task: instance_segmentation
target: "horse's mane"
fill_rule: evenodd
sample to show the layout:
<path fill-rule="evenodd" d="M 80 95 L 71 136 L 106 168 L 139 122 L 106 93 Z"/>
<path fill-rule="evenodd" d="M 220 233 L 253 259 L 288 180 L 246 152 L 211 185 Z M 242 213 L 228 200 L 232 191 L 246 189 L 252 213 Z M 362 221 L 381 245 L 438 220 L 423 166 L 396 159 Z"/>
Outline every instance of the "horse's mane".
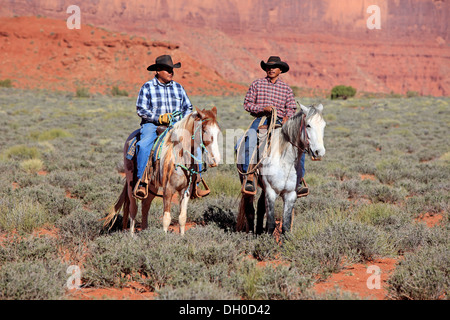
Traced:
<path fill-rule="evenodd" d="M 172 155 L 174 146 L 180 144 L 182 144 L 179 149 L 190 150 L 191 144 L 191 139 L 187 135 L 188 132 L 192 132 L 193 130 L 194 123 L 197 119 L 197 112 L 193 111 L 195 112 L 189 114 L 185 117 L 179 121 L 174 124 L 172 129 L 168 132 L 165 138 L 161 152 L 161 161 L 165 162 L 167 156 Z M 177 155 L 181 157 L 180 159 L 176 159 L 181 161 L 183 157 L 186 157 L 186 155 Z M 187 157 L 183 163 L 187 163 L 188 160 Z"/>
<path fill-rule="evenodd" d="M 281 128 L 280 151 L 283 153 L 290 143 L 296 141 L 296 143 L 300 142 L 300 128 L 303 114 L 302 110 L 290 118 L 288 120 Z M 310 119 L 316 115 L 323 116 L 315 106 L 311 106 L 309 109 L 308 114 L 306 114 L 305 123 L 309 122 Z"/>

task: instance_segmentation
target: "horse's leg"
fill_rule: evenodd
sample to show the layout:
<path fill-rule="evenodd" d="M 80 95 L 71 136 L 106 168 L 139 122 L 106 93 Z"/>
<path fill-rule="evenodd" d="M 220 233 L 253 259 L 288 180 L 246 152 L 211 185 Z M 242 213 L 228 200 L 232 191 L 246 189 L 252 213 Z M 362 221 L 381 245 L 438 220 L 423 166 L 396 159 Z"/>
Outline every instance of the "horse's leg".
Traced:
<path fill-rule="evenodd" d="M 245 198 L 244 196 L 244 201 L 245 211 L 247 223 L 247 233 L 250 233 L 248 232 L 254 233 L 254 221 L 255 215 L 254 200 L 254 196 L 246 196 Z"/>
<path fill-rule="evenodd" d="M 185 234 L 185 228 L 187 217 L 187 208 L 188 202 L 190 198 L 190 194 L 186 192 L 182 192 L 181 194 L 180 192 L 180 207 L 179 222 L 180 234 L 183 235 Z"/>
<path fill-rule="evenodd" d="M 292 220 L 292 214 L 294 205 L 297 198 L 297 195 L 295 191 L 294 192 L 284 193 L 282 197 L 283 197 L 284 205 L 283 219 L 282 230 L 282 234 L 291 230 Z"/>
<path fill-rule="evenodd" d="M 275 202 L 277 195 L 273 189 L 269 188 L 266 187 L 265 194 L 265 204 L 267 216 L 267 230 L 269 234 L 273 234 L 274 231 L 276 226 L 275 219 Z"/>
<path fill-rule="evenodd" d="M 128 225 L 128 216 L 130 219 L 130 232 L 133 234 L 135 230 L 135 220 L 137 213 L 137 202 L 135 198 L 133 197 L 132 193 L 132 189 L 128 181 L 128 201 L 129 203 L 127 207 L 126 205 L 124 209 L 123 220 L 123 229 L 126 229 Z"/>
<path fill-rule="evenodd" d="M 142 202 L 142 230 L 147 229 L 148 225 L 148 215 L 150 207 L 152 202 L 155 197 L 156 196 L 149 192 L 148 196 Z"/>
<path fill-rule="evenodd" d="M 171 214 L 170 212 L 172 199 L 174 192 L 174 190 L 170 187 L 166 187 L 168 188 L 164 188 L 163 204 L 164 208 L 163 225 L 163 229 L 167 234 L 171 221 Z"/>
<path fill-rule="evenodd" d="M 266 212 L 265 201 L 265 194 L 263 190 L 262 192 L 259 199 L 258 198 L 257 209 L 257 217 L 256 230 L 256 234 L 258 235 L 263 233 L 263 225 L 264 217 Z"/>

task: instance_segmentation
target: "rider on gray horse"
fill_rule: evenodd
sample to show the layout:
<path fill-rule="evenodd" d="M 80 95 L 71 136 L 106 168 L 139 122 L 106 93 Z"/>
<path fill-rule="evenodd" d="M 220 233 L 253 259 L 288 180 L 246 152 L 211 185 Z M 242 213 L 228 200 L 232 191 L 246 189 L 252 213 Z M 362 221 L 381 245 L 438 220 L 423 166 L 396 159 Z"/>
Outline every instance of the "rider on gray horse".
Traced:
<path fill-rule="evenodd" d="M 255 80 L 251 85 L 246 95 L 244 102 L 244 109 L 252 114 L 256 118 L 251 125 L 245 140 L 245 148 L 244 157 L 242 165 L 242 172 L 247 173 L 252 155 L 256 147 L 256 139 L 252 139 L 248 136 L 255 136 L 259 126 L 261 125 L 261 117 L 271 114 L 273 109 L 277 109 L 277 123 L 281 124 L 294 115 L 297 108 L 292 89 L 285 82 L 280 79 L 280 74 L 285 73 L 289 71 L 289 65 L 285 62 L 281 61 L 280 57 L 274 56 L 270 56 L 267 62 L 261 61 L 261 68 L 267 73 L 266 77 Z M 300 159 L 302 171 L 298 173 L 297 182 L 297 193 L 298 197 L 306 196 L 309 193 L 303 178 L 305 170 L 304 167 L 305 156 L 304 152 Z M 242 189 L 244 193 L 253 194 L 256 192 L 256 178 L 254 173 L 248 173 L 243 180 L 243 187 Z"/>

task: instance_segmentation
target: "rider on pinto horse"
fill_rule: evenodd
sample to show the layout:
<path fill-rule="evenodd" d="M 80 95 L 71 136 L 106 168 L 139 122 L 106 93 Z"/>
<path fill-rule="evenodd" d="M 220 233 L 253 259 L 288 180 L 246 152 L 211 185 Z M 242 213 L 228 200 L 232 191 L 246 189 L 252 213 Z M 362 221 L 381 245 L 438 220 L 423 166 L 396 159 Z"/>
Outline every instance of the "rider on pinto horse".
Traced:
<path fill-rule="evenodd" d="M 183 87 L 178 83 L 173 80 L 174 73 L 173 69 L 182 67 L 180 62 L 174 64 L 170 55 L 163 55 L 156 58 L 155 64 L 151 65 L 146 69 L 149 71 L 155 71 L 155 77 L 143 85 L 139 93 L 136 104 L 137 113 L 141 118 L 140 140 L 136 143 L 137 163 L 137 180 L 139 184 L 135 189 L 135 196 L 142 198 L 146 196 L 147 185 L 141 181 L 143 175 L 154 143 L 157 137 L 157 127 L 163 125 L 167 125 L 172 122 L 172 115 L 174 112 L 181 113 L 182 118 L 192 112 L 193 108 L 191 103 Z M 210 190 L 199 190 L 197 191 L 199 196 L 204 196 L 208 194 Z"/>

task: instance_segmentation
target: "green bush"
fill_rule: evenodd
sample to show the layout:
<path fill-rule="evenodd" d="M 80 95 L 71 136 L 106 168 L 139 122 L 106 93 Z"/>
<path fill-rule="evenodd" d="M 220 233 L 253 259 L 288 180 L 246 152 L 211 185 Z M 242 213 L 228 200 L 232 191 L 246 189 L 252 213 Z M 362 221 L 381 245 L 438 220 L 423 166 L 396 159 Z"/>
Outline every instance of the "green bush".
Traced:
<path fill-rule="evenodd" d="M 127 91 L 126 90 L 122 90 L 117 86 L 113 86 L 111 92 L 112 96 L 127 96 L 129 95 Z"/>
<path fill-rule="evenodd" d="M 26 232 L 31 232 L 35 229 L 41 227 L 48 222 L 50 222 L 50 218 L 44 206 L 33 199 L 29 197 L 20 198 L 16 199 L 3 197 L 0 201 L 0 230 L 6 231 L 10 231 L 14 230 Z"/>
<path fill-rule="evenodd" d="M 66 288 L 65 286 L 68 276 L 66 273 L 67 266 L 61 263 L 59 259 L 58 260 L 26 262 L 19 262 L 5 263 L 0 270 L 0 300 L 51 300 L 62 299 Z"/>
<path fill-rule="evenodd" d="M 4 80 L 0 80 L 0 87 L 11 88 L 12 86 L 12 81 L 10 79 L 6 79 Z"/>
<path fill-rule="evenodd" d="M 409 253 L 405 255 L 404 259 L 400 261 L 393 274 L 388 281 L 389 287 L 389 291 L 393 298 L 405 300 L 433 300 L 442 299 L 448 295 L 450 286 L 450 250 L 448 245 L 434 246 L 425 246 L 419 249 L 417 253 Z"/>
<path fill-rule="evenodd" d="M 5 150 L 2 154 L 3 157 L 8 159 L 19 160 L 24 160 L 35 159 L 40 157 L 40 153 L 37 149 L 36 147 L 29 147 L 25 145 L 17 145 L 9 148 Z"/>
<path fill-rule="evenodd" d="M 90 96 L 89 89 L 85 87 L 78 87 L 76 90 L 76 97 L 81 98 L 89 98 Z"/>
<path fill-rule="evenodd" d="M 350 86 L 340 85 L 333 87 L 332 91 L 331 92 L 331 99 L 342 99 L 346 100 L 347 98 L 354 97 L 356 93 L 356 89 Z"/>

